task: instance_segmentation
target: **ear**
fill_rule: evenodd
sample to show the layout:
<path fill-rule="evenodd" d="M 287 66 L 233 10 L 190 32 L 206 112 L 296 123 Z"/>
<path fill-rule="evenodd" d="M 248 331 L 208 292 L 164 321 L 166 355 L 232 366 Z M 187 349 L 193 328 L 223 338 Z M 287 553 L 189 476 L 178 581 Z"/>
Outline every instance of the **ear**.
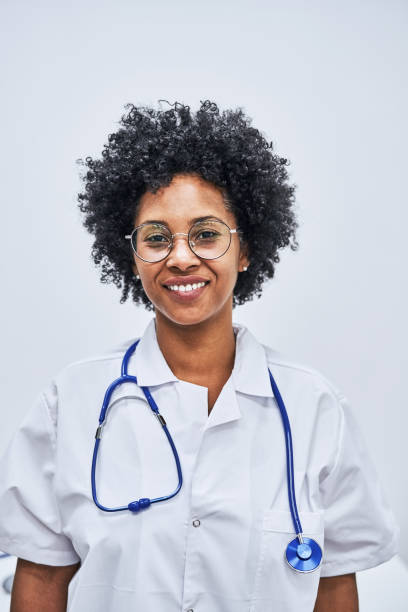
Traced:
<path fill-rule="evenodd" d="M 249 251 L 247 243 L 243 243 L 240 250 L 239 261 L 239 271 L 242 272 L 244 267 L 248 267 L 250 263 L 249 260 Z"/>

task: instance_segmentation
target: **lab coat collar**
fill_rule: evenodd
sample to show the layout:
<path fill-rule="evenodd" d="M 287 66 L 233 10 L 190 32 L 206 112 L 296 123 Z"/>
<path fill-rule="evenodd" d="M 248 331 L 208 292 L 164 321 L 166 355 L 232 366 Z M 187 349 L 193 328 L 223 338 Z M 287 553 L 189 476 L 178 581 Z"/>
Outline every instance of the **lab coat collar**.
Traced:
<path fill-rule="evenodd" d="M 162 353 L 157 340 L 155 324 L 155 316 L 148 324 L 132 357 L 133 363 L 133 369 L 131 362 L 129 366 L 129 374 L 133 374 L 137 376 L 139 386 L 151 386 L 160 385 L 170 382 L 178 382 L 178 379 L 171 370 Z"/>
<path fill-rule="evenodd" d="M 267 361 L 264 347 L 244 325 L 233 322 L 234 333 L 236 334 L 236 350 L 234 367 L 231 376 L 232 387 L 237 391 L 244 394 L 265 397 L 274 397 L 270 382 Z M 154 317 L 147 326 L 134 353 L 129 362 L 128 374 L 136 375 L 140 386 L 151 386 L 160 385 L 171 382 L 178 382 L 179 380 L 172 372 L 163 355 L 157 341 Z"/>
<path fill-rule="evenodd" d="M 232 374 L 233 383 L 236 391 L 249 395 L 264 397 L 274 397 L 270 381 L 268 370 L 268 366 L 265 349 L 264 347 L 249 330 L 246 326 L 233 322 L 234 330 L 236 334 L 236 351 L 235 362 Z"/>

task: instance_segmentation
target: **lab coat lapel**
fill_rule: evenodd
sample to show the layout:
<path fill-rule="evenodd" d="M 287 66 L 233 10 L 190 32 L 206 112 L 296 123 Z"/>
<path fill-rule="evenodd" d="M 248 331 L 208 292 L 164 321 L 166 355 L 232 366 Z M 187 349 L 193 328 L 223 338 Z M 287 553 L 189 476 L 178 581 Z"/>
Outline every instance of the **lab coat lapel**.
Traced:
<path fill-rule="evenodd" d="M 235 361 L 232 376 L 235 390 L 241 393 L 262 397 L 274 397 L 270 381 L 268 370 L 268 364 L 264 347 L 244 325 L 234 323 L 234 328 L 237 332 Z"/>
<path fill-rule="evenodd" d="M 223 424 L 240 419 L 242 415 L 237 399 L 231 376 L 222 389 L 211 411 L 205 426 L 204 430 Z"/>
<path fill-rule="evenodd" d="M 234 322 L 233 327 L 236 334 L 236 350 L 233 370 L 230 377 L 224 386 L 210 414 L 206 427 L 211 427 L 241 418 L 241 412 L 236 392 L 261 397 L 274 397 L 269 378 L 268 366 L 264 347 L 245 326 Z M 128 373 L 137 377 L 138 385 L 127 383 L 120 385 L 114 392 L 115 397 L 122 397 L 129 395 L 145 397 L 141 386 L 153 387 L 173 382 L 180 382 L 178 378 L 173 374 L 162 353 L 157 341 L 155 326 L 155 317 L 147 326 L 134 353 L 129 360 L 128 367 Z M 124 347 L 123 354 L 128 346 L 136 340 L 132 340 Z"/>
<path fill-rule="evenodd" d="M 157 339 L 155 327 L 155 317 L 149 323 L 131 359 L 133 361 L 129 368 L 129 373 L 134 373 L 137 377 L 139 386 L 151 386 L 160 385 L 170 382 L 178 382 L 179 379 L 174 375 L 166 361 L 160 348 Z"/>
<path fill-rule="evenodd" d="M 128 363 L 128 374 L 137 378 L 137 385 L 130 382 L 123 383 L 116 388 L 112 395 L 112 401 L 119 398 L 130 397 L 139 397 L 146 400 L 142 386 L 152 387 L 161 385 L 172 382 L 179 382 L 169 367 L 159 347 L 156 336 L 155 327 L 155 319 L 153 318 L 148 324 L 135 350 L 131 356 Z M 122 347 L 122 359 L 129 345 L 134 343 L 137 339 L 133 339 Z"/>
<path fill-rule="evenodd" d="M 239 403 L 239 393 L 263 397 L 274 397 L 270 382 L 267 361 L 264 347 L 256 339 L 246 327 L 240 324 L 234 323 L 233 327 L 236 334 L 236 349 L 234 365 L 231 375 L 225 384 L 213 407 L 206 424 L 205 429 L 240 419 L 242 415 Z"/>

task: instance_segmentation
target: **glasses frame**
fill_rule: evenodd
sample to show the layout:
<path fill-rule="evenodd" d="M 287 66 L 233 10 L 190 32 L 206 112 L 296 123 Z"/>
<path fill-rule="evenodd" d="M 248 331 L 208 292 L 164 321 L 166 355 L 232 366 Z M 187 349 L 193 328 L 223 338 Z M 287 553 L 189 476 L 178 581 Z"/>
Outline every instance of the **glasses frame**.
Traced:
<path fill-rule="evenodd" d="M 213 260 L 221 257 L 229 250 L 232 241 L 231 234 L 236 233 L 242 233 L 238 228 L 231 229 L 226 222 L 219 219 L 208 219 L 208 221 L 215 221 L 226 226 L 229 231 L 229 244 L 223 253 L 217 257 L 209 258 L 198 255 L 194 250 L 191 245 L 190 233 L 196 225 L 204 222 L 202 221 L 198 221 L 191 226 L 188 233 L 184 233 L 180 232 L 171 234 L 169 229 L 166 225 L 157 223 L 153 224 L 148 222 L 140 225 L 134 228 L 131 234 L 125 235 L 125 239 L 129 239 L 133 251 L 138 258 L 147 263 L 157 263 L 164 260 L 169 255 L 173 248 L 174 244 L 173 236 L 183 235 L 188 237 L 188 244 L 190 249 L 194 254 L 195 256 L 205 260 Z M 136 251 L 133 244 L 133 235 L 137 230 L 146 225 L 154 225 L 165 228 L 170 234 L 170 242 L 168 250 L 165 256 L 160 259 L 153 261 L 149 261 L 142 258 Z"/>

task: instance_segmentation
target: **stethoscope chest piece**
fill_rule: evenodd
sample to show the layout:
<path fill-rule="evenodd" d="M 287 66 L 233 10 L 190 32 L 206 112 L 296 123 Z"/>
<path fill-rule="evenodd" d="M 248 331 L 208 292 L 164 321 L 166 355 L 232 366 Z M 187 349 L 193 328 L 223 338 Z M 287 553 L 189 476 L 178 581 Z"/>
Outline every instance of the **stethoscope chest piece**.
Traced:
<path fill-rule="evenodd" d="M 303 536 L 303 542 L 301 543 L 297 537 L 290 541 L 287 547 L 285 556 L 288 563 L 295 570 L 301 572 L 311 572 L 315 570 L 320 566 L 322 559 L 322 550 L 318 543 L 313 539 Z"/>

